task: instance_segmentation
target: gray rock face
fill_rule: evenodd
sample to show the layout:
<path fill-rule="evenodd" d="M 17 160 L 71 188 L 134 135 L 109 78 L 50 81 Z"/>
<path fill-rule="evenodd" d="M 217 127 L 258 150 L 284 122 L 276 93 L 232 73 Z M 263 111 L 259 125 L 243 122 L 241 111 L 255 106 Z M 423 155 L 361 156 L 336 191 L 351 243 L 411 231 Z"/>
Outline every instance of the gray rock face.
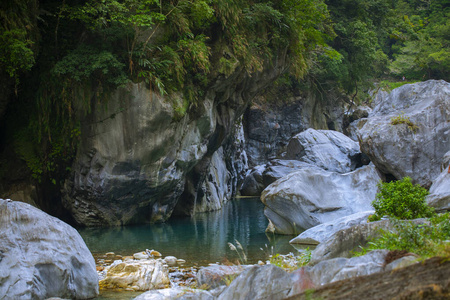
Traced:
<path fill-rule="evenodd" d="M 301 170 L 299 169 L 319 168 L 315 166 L 304 162 L 293 160 L 286 160 L 274 159 L 269 162 L 265 165 L 257 166 L 253 168 L 250 172 L 245 178 L 241 187 L 240 191 L 242 195 L 249 196 L 260 196 L 263 190 L 269 185 L 279 179 L 289 174 Z"/>
<path fill-rule="evenodd" d="M 450 167 L 449 163 L 450 159 L 450 151 L 445 154 L 444 159 L 442 166 L 441 166 L 443 170 L 439 176 L 434 180 L 429 190 L 430 194 L 426 197 L 427 204 L 433 207 L 438 211 L 446 211 L 450 210 Z"/>
<path fill-rule="evenodd" d="M 223 291 L 217 299 L 222 300 L 249 299 L 273 299 L 273 300 L 286 298 L 293 285 L 293 281 L 287 272 L 280 268 L 269 264 L 270 265 L 258 266 L 253 266 L 248 268 L 235 279 L 232 282 L 228 288 Z"/>
<path fill-rule="evenodd" d="M 94 259 L 81 237 L 75 229 L 63 222 L 25 203 L 0 199 L 0 293 L 3 299 L 43 299 L 54 297 L 77 299 L 95 298 L 98 294 L 98 278 Z"/>
<path fill-rule="evenodd" d="M 231 194 L 236 192 L 237 181 L 240 176 L 239 163 L 235 162 L 236 147 L 226 139 L 236 132 L 235 126 L 247 104 L 263 85 L 275 78 L 282 70 L 282 65 L 254 75 L 250 80 L 236 79 L 243 74 L 237 73 L 213 85 L 198 106 L 193 108 L 179 121 L 174 121 L 175 108 L 169 101 L 142 86 L 132 85 L 117 91 L 109 100 L 107 107 L 93 107 L 92 112 L 82 123 L 81 143 L 72 170 L 72 176 L 65 182 L 63 202 L 71 212 L 78 223 L 90 226 L 98 226 L 140 223 L 163 222 L 171 215 L 176 207 L 176 214 L 192 214 L 199 211 L 218 209 L 219 204 L 216 199 L 210 203 L 204 203 L 205 194 L 215 195 L 221 201 L 229 199 Z M 226 163 L 220 163 L 214 154 L 222 145 Z M 224 186 L 220 187 L 216 183 L 221 179 L 225 180 Z"/>
<path fill-rule="evenodd" d="M 381 221 L 373 222 L 357 225 L 337 232 L 317 246 L 312 253 L 310 263 L 315 264 L 321 261 L 334 258 L 341 257 L 348 258 L 352 256 L 352 251 L 357 251 L 360 246 L 366 246 L 370 238 L 376 238 L 379 234 L 379 229 L 388 230 L 395 230 L 395 227 L 390 220 L 383 220 Z M 414 222 L 420 224 L 426 222 L 426 219 L 417 219 L 412 221 L 404 221 L 407 222 Z"/>
<path fill-rule="evenodd" d="M 221 285 L 226 285 L 226 277 L 232 277 L 232 278 L 236 277 L 245 270 L 246 266 L 238 265 L 234 266 L 216 265 L 205 267 L 199 270 L 196 277 L 198 285 L 201 286 L 205 285 L 209 288 L 215 288 Z"/>
<path fill-rule="evenodd" d="M 290 241 L 291 244 L 308 244 L 313 245 L 321 243 L 329 238 L 338 231 L 349 228 L 353 226 L 366 223 L 369 216 L 376 211 L 370 210 L 372 211 L 367 211 L 361 212 L 347 216 L 325 223 L 318 225 L 307 230 L 302 233 Z"/>
<path fill-rule="evenodd" d="M 281 234 L 294 234 L 323 223 L 359 212 L 372 210 L 371 202 L 375 199 L 377 188 L 376 184 L 381 180 L 374 166 L 370 164 L 349 173 L 343 174 L 317 169 L 307 169 L 292 173 L 278 180 L 267 187 L 261 195 L 261 200 L 265 205 L 265 215 L 275 227 L 275 232 Z"/>
<path fill-rule="evenodd" d="M 309 269 L 309 274 L 317 286 L 333 282 L 355 277 L 367 275 L 383 271 L 385 263 L 385 258 L 389 250 L 374 250 L 363 256 L 348 258 L 336 258 L 323 261 L 314 266 Z"/>
<path fill-rule="evenodd" d="M 359 144 L 354 141 L 343 134 L 336 131 L 326 130 L 315 130 L 311 128 L 298 134 L 291 139 L 288 144 L 285 158 L 288 159 L 301 161 L 315 165 L 325 170 L 341 173 L 353 171 L 357 167 L 362 166 L 359 162 L 361 159 Z"/>
<path fill-rule="evenodd" d="M 429 80 L 429 81 L 405 85 L 393 90 L 390 94 L 383 92 L 378 93 L 375 100 L 376 105 L 367 119 L 360 120 L 357 125 L 361 151 L 369 156 L 376 166 L 385 174 L 391 174 L 398 179 L 408 176 L 412 178 L 414 182 L 426 187 L 431 186 L 431 181 L 439 175 L 441 160 L 444 155 L 450 148 L 450 84 L 444 81 Z M 393 117 L 403 121 L 396 125 L 392 125 Z M 407 122 L 411 122 L 409 127 Z"/>
<path fill-rule="evenodd" d="M 280 99 L 275 104 L 271 104 L 271 100 L 258 97 L 244 115 L 245 119 L 244 126 L 247 140 L 246 149 L 249 160 L 249 165 L 252 167 L 264 164 L 270 160 L 280 156 L 285 149 L 290 139 L 296 134 L 308 128 L 314 128 L 329 129 L 342 131 L 342 108 L 336 106 L 334 100 L 327 103 L 323 98 L 311 93 L 298 94 L 299 91 L 295 91 L 296 95 L 287 96 L 287 99 Z M 325 96 L 333 99 L 337 96 L 332 93 Z M 279 92 L 285 97 L 286 91 Z"/>

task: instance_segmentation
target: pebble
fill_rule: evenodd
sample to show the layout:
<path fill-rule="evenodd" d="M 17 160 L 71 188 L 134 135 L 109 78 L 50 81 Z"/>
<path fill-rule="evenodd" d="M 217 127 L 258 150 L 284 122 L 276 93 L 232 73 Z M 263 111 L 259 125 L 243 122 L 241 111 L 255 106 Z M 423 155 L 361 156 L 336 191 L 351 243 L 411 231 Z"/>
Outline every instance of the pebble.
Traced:
<path fill-rule="evenodd" d="M 149 257 L 147 253 L 143 252 L 139 252 L 134 254 L 133 253 L 133 257 L 138 260 L 144 259 L 148 259 Z"/>
<path fill-rule="evenodd" d="M 109 256 L 113 256 L 116 254 L 113 252 L 108 252 L 104 255 Z"/>
<path fill-rule="evenodd" d="M 186 260 L 182 259 L 177 259 L 177 264 L 181 265 L 186 263 Z"/>
<path fill-rule="evenodd" d="M 165 263 L 170 266 L 175 266 L 177 263 L 177 258 L 173 256 L 166 256 L 164 259 Z"/>

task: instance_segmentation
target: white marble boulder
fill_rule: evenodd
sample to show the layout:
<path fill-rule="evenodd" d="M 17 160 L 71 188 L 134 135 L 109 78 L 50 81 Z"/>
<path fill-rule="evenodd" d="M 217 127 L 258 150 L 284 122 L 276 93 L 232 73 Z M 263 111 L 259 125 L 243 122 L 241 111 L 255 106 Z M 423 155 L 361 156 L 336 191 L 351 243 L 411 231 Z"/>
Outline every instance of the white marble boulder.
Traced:
<path fill-rule="evenodd" d="M 356 213 L 374 209 L 371 204 L 377 192 L 377 184 L 381 179 L 374 165 L 370 164 L 349 173 L 343 174 L 317 169 L 305 169 L 288 175 L 274 182 L 265 189 L 261 196 L 261 200 L 265 205 L 264 213 L 273 225 L 276 233 L 281 234 L 297 234 L 314 226 Z"/>
<path fill-rule="evenodd" d="M 386 174 L 390 174 L 399 179 L 409 176 L 415 183 L 429 188 L 433 180 L 439 175 L 442 157 L 450 148 L 450 83 L 442 80 L 429 80 L 429 81 L 412 84 L 407 84 L 395 89 L 389 94 L 382 91 L 376 95 L 375 106 L 368 118 L 359 120 L 357 124 L 357 134 L 361 149 L 377 167 L 381 171 Z"/>
<path fill-rule="evenodd" d="M 85 299 L 97 297 L 99 288 L 98 277 L 94 259 L 80 235 L 75 229 L 58 219 L 53 217 L 26 203 L 0 199 L 0 299 L 44 299 L 54 297 L 74 299 Z"/>

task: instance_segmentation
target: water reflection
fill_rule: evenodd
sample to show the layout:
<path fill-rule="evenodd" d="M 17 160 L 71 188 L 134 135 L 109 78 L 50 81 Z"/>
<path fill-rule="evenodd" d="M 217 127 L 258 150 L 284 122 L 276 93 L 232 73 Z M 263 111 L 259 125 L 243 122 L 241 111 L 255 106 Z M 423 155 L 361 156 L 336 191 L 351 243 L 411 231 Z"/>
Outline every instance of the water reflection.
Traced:
<path fill-rule="evenodd" d="M 239 255 L 229 249 L 228 242 L 235 244 L 235 240 L 239 241 L 242 245 L 246 254 L 249 259 L 248 263 L 255 263 L 259 260 L 265 260 L 270 252 L 283 254 L 297 251 L 288 242 L 293 236 L 280 236 L 266 235 L 265 230 L 268 222 L 263 213 L 263 204 L 257 199 L 237 199 L 226 204 L 222 210 L 214 212 L 199 214 L 192 218 L 182 218 L 172 219 L 164 224 L 160 224 L 111 228 L 92 228 L 80 229 L 79 231 L 92 253 L 105 253 L 111 251 L 121 255 L 130 255 L 138 251 L 149 249 L 159 250 L 164 256 L 172 255 L 200 265 L 205 265 L 212 262 L 236 261 Z"/>

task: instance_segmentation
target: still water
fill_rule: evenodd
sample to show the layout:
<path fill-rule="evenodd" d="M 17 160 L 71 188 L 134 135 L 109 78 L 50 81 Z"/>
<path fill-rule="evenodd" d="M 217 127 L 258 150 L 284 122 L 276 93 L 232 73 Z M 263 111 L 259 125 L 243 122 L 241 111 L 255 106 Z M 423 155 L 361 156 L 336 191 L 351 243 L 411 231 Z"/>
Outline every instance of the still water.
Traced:
<path fill-rule="evenodd" d="M 288 242 L 294 236 L 282 236 L 265 233 L 268 222 L 263 213 L 263 205 L 258 198 L 242 198 L 228 202 L 220 211 L 198 214 L 194 217 L 174 218 L 163 224 L 159 224 L 108 228 L 94 228 L 78 229 L 81 235 L 89 248 L 94 255 L 109 252 L 114 252 L 120 255 L 129 255 L 147 249 L 153 249 L 161 252 L 164 257 L 170 255 L 187 260 L 187 265 L 203 266 L 217 262 L 222 263 L 227 261 L 244 263 L 235 251 L 230 250 L 228 243 L 232 243 L 237 246 L 236 240 L 241 244 L 248 259 L 247 263 L 255 263 L 259 260 L 267 260 L 269 254 L 276 253 L 285 254 L 296 251 Z"/>

